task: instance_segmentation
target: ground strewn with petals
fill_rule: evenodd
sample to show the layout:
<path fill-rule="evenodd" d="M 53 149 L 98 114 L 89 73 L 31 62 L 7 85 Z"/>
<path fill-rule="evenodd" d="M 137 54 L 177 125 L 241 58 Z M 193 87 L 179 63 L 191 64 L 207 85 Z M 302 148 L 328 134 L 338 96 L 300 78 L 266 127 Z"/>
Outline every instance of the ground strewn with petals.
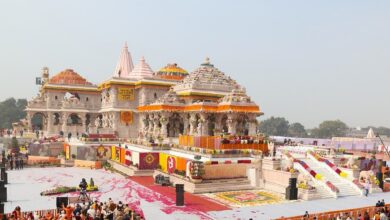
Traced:
<path fill-rule="evenodd" d="M 8 199 L 10 201 L 5 204 L 5 212 L 10 212 L 18 205 L 22 207 L 22 211 L 28 211 L 50 209 L 54 209 L 56 205 L 56 196 L 41 196 L 39 192 L 58 186 L 77 186 L 83 177 L 88 181 L 91 177 L 99 188 L 98 192 L 90 193 L 91 198 L 101 201 L 107 201 L 109 197 L 116 201 L 121 201 L 128 204 L 133 208 L 143 213 L 146 219 L 166 219 L 167 215 L 171 219 L 210 219 L 206 213 L 208 211 L 219 211 L 225 208 L 217 204 L 213 209 L 210 201 L 204 205 L 201 203 L 209 200 L 193 195 L 186 194 L 187 203 L 185 207 L 175 207 L 175 199 L 174 188 L 162 187 L 151 185 L 152 178 L 147 179 L 148 187 L 144 186 L 129 178 L 124 177 L 118 174 L 102 170 L 95 170 L 79 168 L 31 168 L 17 171 L 9 171 Z M 65 196 L 76 197 L 79 193 L 68 193 L 60 196 Z M 203 208 L 208 206 L 212 208 Z"/>

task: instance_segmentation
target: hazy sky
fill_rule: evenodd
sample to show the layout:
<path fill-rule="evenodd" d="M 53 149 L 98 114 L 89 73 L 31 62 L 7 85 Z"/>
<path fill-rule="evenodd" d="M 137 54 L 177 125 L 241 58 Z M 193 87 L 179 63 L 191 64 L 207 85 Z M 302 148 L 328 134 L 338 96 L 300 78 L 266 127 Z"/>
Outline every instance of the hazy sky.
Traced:
<path fill-rule="evenodd" d="M 286 0 L 282 1 L 229 1 L 225 0 L 161 1 L 105 1 L 89 0 L 43 1 L 39 0 L 29 1 L 0 1 L 0 100 L 13 96 L 30 98 L 36 94 L 35 77 L 40 75 L 42 66 L 49 66 L 51 75 L 67 68 L 72 68 L 95 84 L 112 76 L 122 45 L 127 41 L 135 64 L 143 55 L 153 69 L 157 70 L 168 63 L 175 62 L 189 71 L 193 70 L 209 56 L 213 64 L 245 86 L 249 95 L 258 103 L 265 114 L 262 119 L 272 116 L 284 116 L 291 122 L 302 122 L 307 128 L 316 127 L 322 120 L 339 119 L 351 126 L 390 126 L 390 87 L 390 1 L 345 0 L 307 1 Z"/>

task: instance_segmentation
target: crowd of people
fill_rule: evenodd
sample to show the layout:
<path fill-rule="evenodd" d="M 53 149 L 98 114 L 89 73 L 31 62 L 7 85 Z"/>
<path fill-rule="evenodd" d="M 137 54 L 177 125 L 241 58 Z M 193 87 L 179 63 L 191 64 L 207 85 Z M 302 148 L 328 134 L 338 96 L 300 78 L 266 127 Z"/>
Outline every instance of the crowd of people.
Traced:
<path fill-rule="evenodd" d="M 144 220 L 144 217 L 131 208 L 128 204 L 124 204 L 120 201 L 116 204 L 111 198 L 105 202 L 101 202 L 97 201 L 86 203 L 78 203 L 74 205 L 64 205 L 56 211 L 34 212 L 21 212 L 21 209 L 18 205 L 15 209 L 10 215 L 4 217 L 3 219 L 12 220 Z"/>
<path fill-rule="evenodd" d="M 376 209 L 374 214 L 370 213 L 366 211 L 352 215 L 351 213 L 347 212 L 340 212 L 336 217 L 328 218 L 331 220 L 389 220 L 390 218 L 390 211 L 385 205 L 385 203 L 383 199 L 382 201 L 378 201 L 375 206 Z M 307 220 L 317 220 L 318 216 L 314 214 L 315 215 L 311 215 L 306 211 L 304 215 L 303 214 L 302 219 Z"/>
<path fill-rule="evenodd" d="M 20 155 L 18 156 L 9 154 L 8 153 L 7 160 L 9 163 L 9 169 L 12 170 L 16 169 L 17 170 L 24 169 L 25 162 L 24 161 L 24 157 L 27 157 L 23 155 Z"/>

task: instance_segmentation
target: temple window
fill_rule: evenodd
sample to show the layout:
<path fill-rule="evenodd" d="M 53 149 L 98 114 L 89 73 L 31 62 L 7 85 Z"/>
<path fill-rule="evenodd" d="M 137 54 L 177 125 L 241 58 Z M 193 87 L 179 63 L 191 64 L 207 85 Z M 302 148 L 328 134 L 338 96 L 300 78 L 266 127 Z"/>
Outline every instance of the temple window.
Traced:
<path fill-rule="evenodd" d="M 157 99 L 157 95 L 158 94 L 154 93 L 154 99 Z"/>
<path fill-rule="evenodd" d="M 89 100 L 88 96 L 86 99 L 86 102 L 90 101 Z"/>
<path fill-rule="evenodd" d="M 55 96 L 55 100 L 58 100 L 58 96 Z"/>

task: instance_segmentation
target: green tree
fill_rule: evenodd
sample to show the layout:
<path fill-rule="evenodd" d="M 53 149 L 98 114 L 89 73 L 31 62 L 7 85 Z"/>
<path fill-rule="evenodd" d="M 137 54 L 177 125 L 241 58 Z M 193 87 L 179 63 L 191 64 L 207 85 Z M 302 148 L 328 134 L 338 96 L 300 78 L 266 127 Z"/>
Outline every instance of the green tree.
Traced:
<path fill-rule="evenodd" d="M 272 117 L 270 118 L 265 120 L 260 123 L 259 127 L 259 131 L 267 135 L 278 136 L 287 136 L 288 134 L 289 123 L 285 118 L 281 117 Z"/>
<path fill-rule="evenodd" d="M 11 143 L 12 152 L 19 153 L 20 149 L 19 150 L 19 145 L 18 141 L 16 137 L 13 137 Z"/>
<path fill-rule="evenodd" d="M 26 117 L 26 112 L 24 111 L 27 105 L 27 100 L 25 99 L 19 99 L 17 100 L 13 98 L 10 98 L 2 102 L 0 102 L 0 128 L 12 128 L 12 123 L 20 120 Z"/>
<path fill-rule="evenodd" d="M 291 124 L 288 129 L 288 136 L 293 137 L 306 137 L 307 135 L 307 133 L 304 127 L 301 123 L 296 122 L 296 123 Z"/>
<path fill-rule="evenodd" d="M 345 136 L 348 128 L 346 124 L 343 122 L 339 120 L 329 120 L 321 123 L 318 128 L 316 128 L 312 129 L 311 134 L 313 137 L 320 138 L 325 138 L 340 137 Z"/>

